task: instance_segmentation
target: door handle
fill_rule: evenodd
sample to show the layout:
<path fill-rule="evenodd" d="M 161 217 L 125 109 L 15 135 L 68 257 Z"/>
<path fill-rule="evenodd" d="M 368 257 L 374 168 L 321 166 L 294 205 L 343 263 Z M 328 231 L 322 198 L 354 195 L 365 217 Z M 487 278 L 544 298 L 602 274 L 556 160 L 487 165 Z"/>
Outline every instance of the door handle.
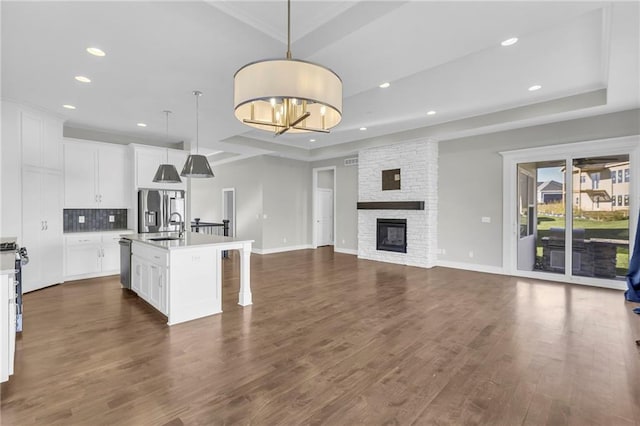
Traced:
<path fill-rule="evenodd" d="M 96 193 L 94 196 L 94 200 L 97 204 L 98 200 L 98 196 Z"/>
<path fill-rule="evenodd" d="M 44 231 L 44 221 L 41 221 L 41 231 Z"/>
<path fill-rule="evenodd" d="M 48 221 L 45 220 L 45 230 L 48 230 Z"/>

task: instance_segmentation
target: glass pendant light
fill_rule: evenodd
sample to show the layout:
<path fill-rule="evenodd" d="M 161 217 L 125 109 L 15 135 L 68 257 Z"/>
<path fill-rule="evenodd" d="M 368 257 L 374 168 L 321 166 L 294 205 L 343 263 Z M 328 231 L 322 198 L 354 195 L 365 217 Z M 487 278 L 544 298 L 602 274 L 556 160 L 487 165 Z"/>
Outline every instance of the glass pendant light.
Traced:
<path fill-rule="evenodd" d="M 180 183 L 182 182 L 177 170 L 173 164 L 169 164 L 169 152 L 167 147 L 166 152 L 166 156 L 167 160 L 166 164 L 160 164 L 157 170 L 153 179 L 153 182 L 164 183 Z M 164 112 L 166 116 L 166 138 L 168 142 L 168 138 L 168 129 L 169 115 L 171 111 L 166 110 L 162 112 Z"/>
<path fill-rule="evenodd" d="M 190 154 L 187 159 L 180 175 L 184 177 L 205 178 L 212 178 L 214 176 L 206 156 L 198 154 L 199 142 L 199 104 L 198 102 L 199 98 L 203 93 L 199 91 L 194 91 L 193 93 L 196 99 L 196 154 Z"/>

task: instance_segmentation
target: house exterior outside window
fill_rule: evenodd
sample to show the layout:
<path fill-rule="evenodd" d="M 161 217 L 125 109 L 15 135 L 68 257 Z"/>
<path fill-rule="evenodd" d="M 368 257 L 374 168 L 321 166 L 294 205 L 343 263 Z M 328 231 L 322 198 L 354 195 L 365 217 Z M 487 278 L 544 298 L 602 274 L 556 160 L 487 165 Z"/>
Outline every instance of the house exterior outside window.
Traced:
<path fill-rule="evenodd" d="M 629 204 L 629 195 L 627 194 L 625 195 L 624 196 L 624 206 L 628 206 Z"/>

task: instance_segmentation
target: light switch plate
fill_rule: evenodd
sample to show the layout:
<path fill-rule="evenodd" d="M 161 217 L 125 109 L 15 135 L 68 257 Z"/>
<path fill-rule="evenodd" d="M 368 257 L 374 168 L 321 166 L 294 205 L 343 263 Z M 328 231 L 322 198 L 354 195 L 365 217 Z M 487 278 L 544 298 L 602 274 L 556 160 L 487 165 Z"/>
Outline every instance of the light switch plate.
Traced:
<path fill-rule="evenodd" d="M 482 217 L 481 220 L 482 223 L 491 223 L 491 217 Z"/>
<path fill-rule="evenodd" d="M 109 215 L 108 219 L 109 223 L 114 223 L 115 221 L 115 216 L 113 215 Z"/>
<path fill-rule="evenodd" d="M 83 223 L 85 223 L 85 216 L 78 216 L 78 222 L 82 224 Z"/>

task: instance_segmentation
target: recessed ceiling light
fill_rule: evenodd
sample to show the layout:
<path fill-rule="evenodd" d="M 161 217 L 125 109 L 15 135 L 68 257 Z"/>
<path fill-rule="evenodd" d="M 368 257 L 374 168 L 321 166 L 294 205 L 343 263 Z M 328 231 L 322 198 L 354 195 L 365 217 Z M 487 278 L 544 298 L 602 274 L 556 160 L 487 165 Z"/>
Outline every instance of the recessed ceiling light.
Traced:
<path fill-rule="evenodd" d="M 313 142 L 317 141 L 315 140 L 317 139 L 311 139 L 308 141 Z"/>
<path fill-rule="evenodd" d="M 75 106 L 68 104 L 64 104 L 63 107 L 64 108 L 71 110 L 75 110 L 76 108 Z"/>
<path fill-rule="evenodd" d="M 90 47 L 86 49 L 87 52 L 95 56 L 102 57 L 103 57 L 107 54 L 104 51 L 98 48 L 94 47 Z"/>
<path fill-rule="evenodd" d="M 542 86 L 540 85 L 534 85 L 530 87 L 527 89 L 530 91 L 536 91 L 542 88 Z"/>
<path fill-rule="evenodd" d="M 431 110 L 427 112 L 427 115 L 435 115 L 436 113 L 436 111 L 432 110 Z"/>
<path fill-rule="evenodd" d="M 381 84 L 378 86 L 381 88 L 387 88 L 391 85 L 390 84 L 389 82 L 385 82 Z"/>
<path fill-rule="evenodd" d="M 364 131 L 368 129 L 365 127 L 359 127 L 361 128 L 358 130 Z"/>
<path fill-rule="evenodd" d="M 143 123 L 137 123 L 137 126 L 140 127 L 147 127 L 147 124 Z"/>
<path fill-rule="evenodd" d="M 515 44 L 518 42 L 518 38 L 516 37 L 512 37 L 514 38 L 510 38 L 503 41 L 501 43 L 502 46 L 510 46 Z"/>
<path fill-rule="evenodd" d="M 85 76 L 75 76 L 75 79 L 80 82 L 85 83 L 90 83 L 91 81 L 92 80 Z"/>

